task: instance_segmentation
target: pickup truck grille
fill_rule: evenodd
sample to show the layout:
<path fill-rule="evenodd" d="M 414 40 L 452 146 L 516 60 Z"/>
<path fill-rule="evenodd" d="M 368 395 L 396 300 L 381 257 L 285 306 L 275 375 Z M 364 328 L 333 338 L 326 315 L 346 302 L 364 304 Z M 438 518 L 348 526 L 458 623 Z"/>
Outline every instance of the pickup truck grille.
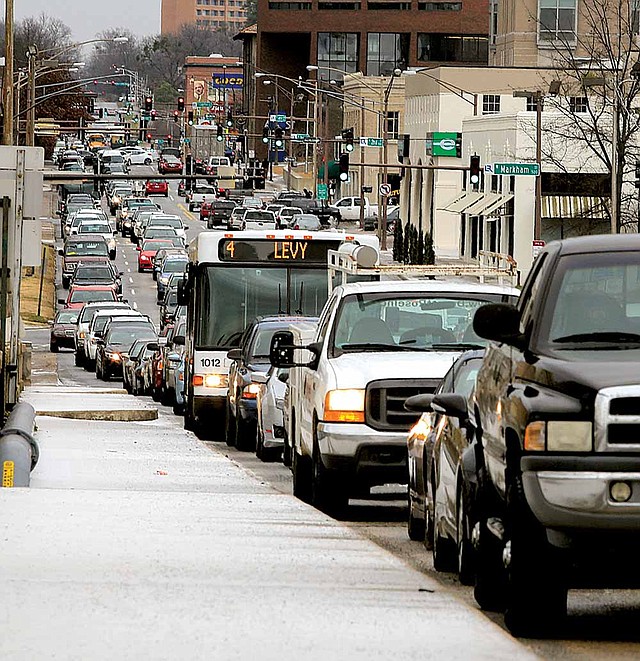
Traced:
<path fill-rule="evenodd" d="M 365 412 L 365 420 L 367 425 L 379 431 L 408 431 L 417 420 L 420 415 L 404 410 L 404 401 L 412 395 L 433 393 L 440 383 L 440 379 L 397 379 L 395 380 L 381 380 L 370 382 L 366 389 Z"/>
<path fill-rule="evenodd" d="M 594 430 L 595 450 L 605 452 L 617 452 L 625 450 L 640 452 L 640 384 L 631 386 L 617 386 L 603 389 L 598 392 L 595 402 Z"/>

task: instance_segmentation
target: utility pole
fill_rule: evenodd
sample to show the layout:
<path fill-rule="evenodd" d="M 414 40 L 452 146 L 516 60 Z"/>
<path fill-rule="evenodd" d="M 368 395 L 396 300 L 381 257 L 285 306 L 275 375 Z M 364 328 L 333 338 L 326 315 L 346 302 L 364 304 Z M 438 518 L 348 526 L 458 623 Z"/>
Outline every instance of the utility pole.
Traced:
<path fill-rule="evenodd" d="M 34 146 L 35 138 L 35 84 L 36 62 L 37 51 L 34 46 L 30 46 L 27 55 L 28 60 L 27 103 L 26 131 L 25 142 L 26 146 Z"/>
<path fill-rule="evenodd" d="M 540 240 L 541 236 L 541 212 L 542 190 L 542 114 L 544 99 L 544 94 L 538 90 L 535 95 L 536 109 L 536 161 L 540 172 L 536 178 L 535 203 L 534 234 L 534 240 Z"/>
<path fill-rule="evenodd" d="M 2 95 L 3 113 L 3 138 L 2 143 L 5 145 L 13 145 L 13 124 L 14 120 L 13 105 L 14 107 L 13 94 L 14 60 L 14 0 L 5 0 L 5 65 L 3 77 Z"/>

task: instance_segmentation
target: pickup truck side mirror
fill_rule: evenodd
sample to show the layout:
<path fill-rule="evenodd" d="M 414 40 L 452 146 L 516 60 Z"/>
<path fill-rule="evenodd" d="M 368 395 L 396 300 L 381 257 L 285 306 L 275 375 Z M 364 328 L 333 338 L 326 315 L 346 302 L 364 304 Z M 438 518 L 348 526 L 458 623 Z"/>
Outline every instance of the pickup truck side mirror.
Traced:
<path fill-rule="evenodd" d="M 434 395 L 430 394 L 420 394 L 409 397 L 405 402 L 404 405 L 405 410 L 420 413 L 433 411 L 431 407 Z"/>
<path fill-rule="evenodd" d="M 318 360 L 321 350 L 321 345 L 316 343 L 306 346 L 299 346 L 294 344 L 294 339 L 292 331 L 278 331 L 272 337 L 269 356 L 271 364 L 277 367 L 283 368 L 300 367 L 308 367 L 312 369 L 316 369 Z M 314 354 L 314 358 L 308 362 L 296 362 L 294 354 L 296 350 L 307 350 Z"/>
<path fill-rule="evenodd" d="M 185 345 L 185 336 L 183 335 L 175 335 L 173 339 L 173 344 L 177 346 L 181 346 Z"/>
<path fill-rule="evenodd" d="M 524 337 L 520 332 L 520 313 L 515 306 L 503 303 L 492 303 L 481 306 L 475 313 L 473 321 L 473 329 L 478 336 L 486 339 L 520 348 L 524 345 Z"/>
<path fill-rule="evenodd" d="M 283 383 L 287 383 L 289 379 L 289 372 L 281 372 L 277 377 L 279 381 Z"/>
<path fill-rule="evenodd" d="M 468 420 L 468 410 L 466 401 L 464 397 L 458 394 L 452 393 L 444 393 L 434 396 L 432 403 L 432 409 L 434 412 L 458 418 L 462 421 Z"/>
<path fill-rule="evenodd" d="M 237 361 L 243 358 L 242 350 L 238 348 L 235 348 L 230 350 L 227 353 L 227 358 L 229 358 L 229 360 Z"/>

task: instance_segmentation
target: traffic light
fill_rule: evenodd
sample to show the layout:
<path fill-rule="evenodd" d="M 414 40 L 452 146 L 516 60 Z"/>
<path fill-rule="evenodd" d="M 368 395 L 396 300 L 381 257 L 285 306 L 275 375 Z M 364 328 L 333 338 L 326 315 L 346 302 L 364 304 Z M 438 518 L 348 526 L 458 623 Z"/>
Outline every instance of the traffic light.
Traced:
<path fill-rule="evenodd" d="M 349 153 L 344 153 L 340 155 L 339 162 L 339 177 L 340 181 L 345 182 L 349 179 Z"/>
<path fill-rule="evenodd" d="M 147 141 L 150 142 L 152 141 L 152 135 L 151 133 L 147 133 L 146 136 Z"/>
<path fill-rule="evenodd" d="M 269 142 L 269 130 L 268 126 L 264 125 L 266 126 L 263 129 L 262 136 L 262 140 L 265 144 Z"/>
<path fill-rule="evenodd" d="M 172 135 L 167 135 L 167 142 L 168 146 L 171 146 L 172 142 Z"/>
<path fill-rule="evenodd" d="M 173 118 L 174 122 L 178 123 L 180 119 L 180 116 L 178 111 L 176 109 L 173 114 Z"/>
<path fill-rule="evenodd" d="M 101 120 L 102 119 L 104 115 L 104 111 L 103 108 L 99 108 L 98 111 L 98 116 Z"/>
<path fill-rule="evenodd" d="M 230 108 L 227 113 L 227 115 L 226 126 L 230 128 L 233 127 L 233 116 L 232 111 Z"/>
<path fill-rule="evenodd" d="M 150 119 L 154 121 L 157 119 L 157 111 L 154 109 L 150 111 Z"/>
<path fill-rule="evenodd" d="M 144 106 L 144 110 L 150 112 L 153 108 L 153 99 L 151 96 L 147 96 L 146 98 L 145 96 Z"/>
<path fill-rule="evenodd" d="M 470 165 L 469 169 L 470 183 L 475 186 L 479 184 L 480 180 L 480 155 L 475 154 L 470 157 Z"/>
<path fill-rule="evenodd" d="M 354 146 L 354 132 L 353 128 L 342 129 L 342 138 L 344 142 L 344 147 L 347 152 L 353 152 L 355 147 Z"/>
<path fill-rule="evenodd" d="M 218 142 L 222 142 L 224 138 L 223 130 L 223 126 L 219 123 L 217 126 L 217 132 L 216 139 Z"/>
<path fill-rule="evenodd" d="M 185 102 L 184 97 L 180 96 L 177 101 L 177 110 L 182 113 L 185 109 Z"/>
<path fill-rule="evenodd" d="M 275 147 L 279 149 L 283 147 L 284 143 L 283 133 L 283 129 L 279 127 L 278 127 L 274 129 L 275 142 L 274 140 Z"/>
<path fill-rule="evenodd" d="M 194 112 L 192 111 L 188 111 L 188 115 L 187 122 L 189 126 L 193 126 L 194 124 Z"/>

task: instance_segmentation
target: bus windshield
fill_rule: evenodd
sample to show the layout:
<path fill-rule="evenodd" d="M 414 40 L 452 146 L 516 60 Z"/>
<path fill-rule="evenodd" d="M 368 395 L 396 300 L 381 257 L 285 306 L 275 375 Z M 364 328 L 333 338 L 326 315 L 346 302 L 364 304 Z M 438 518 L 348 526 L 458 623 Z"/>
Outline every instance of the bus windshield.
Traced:
<path fill-rule="evenodd" d="M 205 267 L 199 290 L 195 344 L 203 348 L 224 348 L 237 346 L 244 329 L 253 318 L 261 315 L 290 314 L 309 316 L 318 316 L 326 301 L 328 293 L 327 271 L 323 269 L 247 266 L 243 267 L 228 267 L 217 265 Z"/>

